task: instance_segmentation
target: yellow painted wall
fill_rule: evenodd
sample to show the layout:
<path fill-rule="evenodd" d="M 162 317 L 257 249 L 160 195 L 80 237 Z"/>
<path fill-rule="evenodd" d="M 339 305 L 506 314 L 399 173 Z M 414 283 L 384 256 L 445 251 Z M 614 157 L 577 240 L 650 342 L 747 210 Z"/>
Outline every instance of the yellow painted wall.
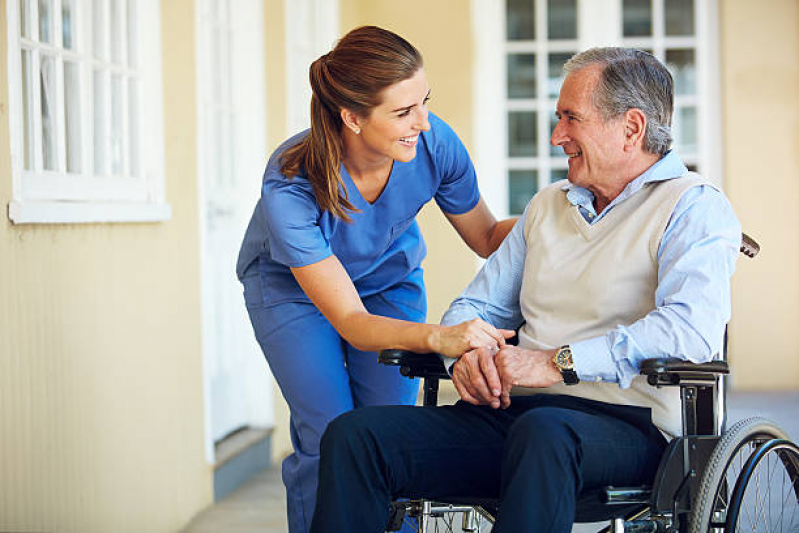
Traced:
<path fill-rule="evenodd" d="M 0 335 L 0 531 L 119 532 L 174 532 L 212 500 L 212 472 L 204 457 L 202 370 L 200 337 L 199 264 L 193 0 L 170 0 L 162 4 L 166 195 L 174 214 L 170 221 L 152 224 L 12 226 L 5 213 L 12 191 L 8 122 L 6 5 L 0 1 L 0 206 Z"/>
<path fill-rule="evenodd" d="M 782 389 L 799 387 L 799 276 L 796 269 L 799 261 L 799 168 L 799 4 L 794 0 L 770 0 L 759 2 L 744 0 L 721 0 L 720 5 L 720 55 L 724 144 L 725 188 L 745 229 L 763 245 L 763 251 L 755 261 L 740 259 L 733 281 L 733 316 L 730 326 L 730 360 L 733 366 L 733 385 L 739 389 Z"/>
<path fill-rule="evenodd" d="M 473 42 L 471 30 L 471 12 L 468 1 L 460 0 L 437 0 L 433 2 L 422 0 L 399 2 L 388 0 L 340 0 L 342 33 L 361 25 L 378 25 L 397 32 L 418 48 L 424 57 L 426 74 L 432 90 L 430 109 L 448 123 L 458 134 L 470 151 L 472 147 L 473 91 L 472 85 L 473 59 Z M 419 220 L 429 251 L 424 265 L 428 296 L 428 321 L 437 322 L 452 300 L 465 288 L 476 272 L 475 256 L 460 239 L 433 202 L 422 210 Z"/>

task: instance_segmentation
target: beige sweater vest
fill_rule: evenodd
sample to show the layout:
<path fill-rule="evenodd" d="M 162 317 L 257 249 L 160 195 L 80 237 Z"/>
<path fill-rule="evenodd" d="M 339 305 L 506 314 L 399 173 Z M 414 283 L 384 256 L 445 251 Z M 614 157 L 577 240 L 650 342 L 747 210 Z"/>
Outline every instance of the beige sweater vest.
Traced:
<path fill-rule="evenodd" d="M 678 200 L 691 187 L 709 184 L 691 172 L 681 177 L 647 184 L 629 198 L 617 205 L 598 222 L 590 226 L 562 190 L 565 180 L 547 187 L 531 200 L 524 231 L 527 247 L 520 299 L 521 310 L 526 323 L 519 333 L 521 348 L 546 349 L 604 335 L 619 325 L 628 325 L 643 317 L 655 308 L 658 268 L 657 255 L 662 237 Z M 681 431 L 679 390 L 673 387 L 657 389 L 648 385 L 644 377 L 637 375 L 629 389 L 622 389 L 615 383 L 582 381 L 573 387 L 561 383 L 546 389 L 515 388 L 513 394 L 550 393 L 571 395 L 616 404 L 651 407 L 653 424 L 668 436 L 680 435 Z"/>

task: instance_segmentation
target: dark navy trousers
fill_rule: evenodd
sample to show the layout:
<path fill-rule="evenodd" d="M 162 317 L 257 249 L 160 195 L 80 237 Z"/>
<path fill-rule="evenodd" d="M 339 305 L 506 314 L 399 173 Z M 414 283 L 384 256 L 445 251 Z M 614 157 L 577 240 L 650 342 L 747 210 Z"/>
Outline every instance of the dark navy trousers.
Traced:
<path fill-rule="evenodd" d="M 627 486 L 651 482 L 667 441 L 652 423 L 649 408 L 614 405 L 572 397 L 541 394 L 532 396 L 514 396 L 510 407 L 504 411 L 460 402 L 453 406 L 431 407 L 392 406 L 388 407 L 367 407 L 344 414 L 332 422 L 322 438 L 317 504 L 311 527 L 312 533 L 337 532 L 382 532 L 388 519 L 390 501 L 400 498 L 444 499 L 451 497 L 500 498 L 499 518 L 492 531 L 511 533 L 523 532 L 568 533 L 574 521 L 576 497 L 583 491 L 608 485 Z"/>

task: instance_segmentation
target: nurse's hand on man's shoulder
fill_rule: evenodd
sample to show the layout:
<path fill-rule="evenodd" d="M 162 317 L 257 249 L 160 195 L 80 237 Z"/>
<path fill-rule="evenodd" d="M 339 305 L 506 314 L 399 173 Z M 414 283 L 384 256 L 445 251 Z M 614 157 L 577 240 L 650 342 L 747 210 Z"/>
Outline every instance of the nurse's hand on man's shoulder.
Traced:
<path fill-rule="evenodd" d="M 434 330 L 430 343 L 432 351 L 448 357 L 458 358 L 471 350 L 483 347 L 499 348 L 505 345 L 505 340 L 515 335 L 514 331 L 495 328 L 490 324 L 480 319 L 474 319 L 452 326 L 440 326 Z"/>

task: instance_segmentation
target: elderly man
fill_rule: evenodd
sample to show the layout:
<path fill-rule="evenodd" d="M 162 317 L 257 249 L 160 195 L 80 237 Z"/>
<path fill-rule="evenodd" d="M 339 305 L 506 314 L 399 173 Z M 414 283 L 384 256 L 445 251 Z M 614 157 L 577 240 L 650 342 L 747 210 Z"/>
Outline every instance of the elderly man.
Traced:
<path fill-rule="evenodd" d="M 712 185 L 687 170 L 675 151 L 670 151 L 673 81 L 665 67 L 649 54 L 632 49 L 602 48 L 579 53 L 566 64 L 566 78 L 557 105 L 558 122 L 550 141 L 568 154 L 568 180 L 546 187 L 533 198 L 509 236 L 443 318 L 449 324 L 479 317 L 503 329 L 521 326 L 518 346 L 487 347 L 448 361 L 461 402 L 451 407 L 369 407 L 344 415 L 332 423 L 323 437 L 318 501 L 311 531 L 378 532 L 387 521 L 389 501 L 399 496 L 437 499 L 461 495 L 501 497 L 496 532 L 569 532 L 578 494 L 593 488 L 642 484 L 652 479 L 667 438 L 680 432 L 678 391 L 648 387 L 636 370 L 645 357 L 682 357 L 697 362 L 709 361 L 719 351 L 730 307 L 730 279 L 740 243 L 741 228 L 726 198 Z"/>

